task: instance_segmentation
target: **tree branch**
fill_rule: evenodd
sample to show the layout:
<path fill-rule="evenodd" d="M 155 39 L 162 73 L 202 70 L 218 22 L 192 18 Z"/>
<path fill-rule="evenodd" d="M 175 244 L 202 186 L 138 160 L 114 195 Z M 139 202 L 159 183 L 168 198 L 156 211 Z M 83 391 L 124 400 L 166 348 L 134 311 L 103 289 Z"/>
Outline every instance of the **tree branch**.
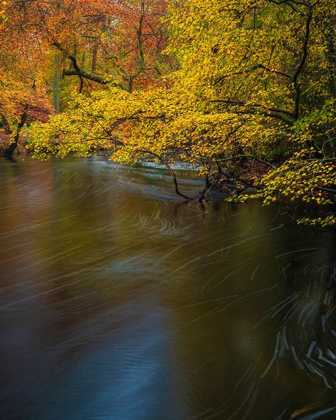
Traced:
<path fill-rule="evenodd" d="M 218 84 L 219 83 L 226 78 L 236 75 L 248 74 L 258 69 L 262 69 L 270 73 L 272 73 L 291 79 L 293 78 L 289 74 L 279 71 L 270 69 L 262 64 L 258 64 L 252 68 L 251 69 L 233 73 L 219 77 L 214 83 L 214 85 Z"/>
<path fill-rule="evenodd" d="M 175 172 L 173 170 L 169 164 L 162 158 L 157 154 L 153 152 L 146 150 L 137 150 L 141 153 L 149 154 L 157 158 L 169 171 L 173 179 L 175 187 L 175 190 L 178 195 L 186 199 L 187 200 L 191 200 L 191 198 L 185 195 L 179 191 L 178 184 Z"/>
<path fill-rule="evenodd" d="M 100 84 L 105 85 L 109 84 L 113 86 L 118 87 L 124 90 L 127 90 L 120 84 L 109 81 L 103 77 L 92 73 L 87 72 L 81 69 L 78 65 L 77 59 L 66 51 L 63 48 L 60 43 L 54 41 L 53 45 L 60 51 L 66 54 L 67 58 L 71 60 L 74 69 L 65 70 L 63 73 L 64 76 L 76 76 L 76 75 L 80 78 L 81 84 L 81 88 L 83 84 L 83 79 L 90 80 Z"/>
<path fill-rule="evenodd" d="M 293 80 L 295 91 L 296 91 L 295 102 L 294 116 L 295 120 L 297 120 L 299 116 L 300 98 L 300 84 L 298 83 L 298 79 L 302 71 L 306 61 L 308 54 L 308 45 L 310 34 L 310 25 L 312 20 L 312 16 L 313 14 L 311 9 L 309 6 L 309 11 L 305 27 L 305 37 L 303 45 L 303 54 L 300 62 L 298 67 L 293 76 Z"/>

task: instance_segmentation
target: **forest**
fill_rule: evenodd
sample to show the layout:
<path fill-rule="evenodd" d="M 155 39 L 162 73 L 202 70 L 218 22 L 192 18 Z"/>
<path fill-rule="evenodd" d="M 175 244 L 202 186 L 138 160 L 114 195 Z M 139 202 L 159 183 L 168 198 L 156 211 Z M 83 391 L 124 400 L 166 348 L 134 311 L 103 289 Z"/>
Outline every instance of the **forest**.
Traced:
<path fill-rule="evenodd" d="M 179 186 L 172 164 L 182 162 L 197 168 L 207 182 L 197 198 L 200 202 L 209 200 L 215 190 L 230 190 L 229 200 L 243 201 L 249 198 L 259 198 L 266 204 L 282 199 L 313 203 L 315 217 L 300 218 L 299 223 L 335 225 L 336 181 L 336 0 L 43 0 L 7 0 L 0 3 L 0 136 L 2 153 L 9 158 L 23 144 L 35 158 L 44 160 L 53 155 L 60 158 L 70 155 L 86 157 L 103 150 L 116 162 L 132 165 L 144 159 L 151 159 L 165 166 L 172 175 L 177 193 L 187 200 L 192 199 Z"/>

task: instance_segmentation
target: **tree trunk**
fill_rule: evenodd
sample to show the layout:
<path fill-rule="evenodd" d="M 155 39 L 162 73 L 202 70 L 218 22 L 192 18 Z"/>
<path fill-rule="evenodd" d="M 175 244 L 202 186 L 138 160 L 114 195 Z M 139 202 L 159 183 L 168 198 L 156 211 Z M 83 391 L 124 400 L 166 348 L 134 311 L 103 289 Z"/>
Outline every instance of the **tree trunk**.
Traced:
<path fill-rule="evenodd" d="M 54 75 L 53 92 L 53 105 L 55 110 L 57 114 L 60 112 L 60 91 L 61 73 L 60 66 L 61 58 L 61 54 L 57 54 L 55 61 L 55 71 Z"/>
<path fill-rule="evenodd" d="M 98 55 L 98 43 L 96 43 L 93 45 L 92 60 L 92 65 L 91 72 L 94 73 L 95 73 L 97 63 Z"/>
<path fill-rule="evenodd" d="M 28 115 L 25 110 L 24 113 L 21 115 L 21 119 L 18 125 L 17 130 L 12 143 L 5 149 L 4 154 L 5 157 L 11 157 L 17 147 L 17 144 L 19 139 L 20 133 L 23 127 L 26 122 Z"/>

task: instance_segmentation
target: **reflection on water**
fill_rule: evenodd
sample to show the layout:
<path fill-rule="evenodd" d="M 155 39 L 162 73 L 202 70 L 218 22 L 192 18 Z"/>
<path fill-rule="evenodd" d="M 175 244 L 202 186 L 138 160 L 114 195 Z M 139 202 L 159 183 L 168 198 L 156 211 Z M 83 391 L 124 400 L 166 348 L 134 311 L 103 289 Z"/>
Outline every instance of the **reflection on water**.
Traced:
<path fill-rule="evenodd" d="M 336 250 L 333 230 L 297 226 L 283 207 L 263 208 L 256 202 L 237 204 L 218 202 L 206 205 L 204 213 L 196 203 L 186 204 L 176 199 L 170 179 L 166 172 L 153 168 L 122 168 L 97 158 L 90 159 L 42 162 L 0 161 L 0 320 L 1 418 L 29 420 L 117 419 L 121 420 L 295 419 L 336 418 L 336 337 L 335 324 Z M 199 182 L 190 174 L 182 179 L 181 188 L 188 192 L 200 189 Z"/>

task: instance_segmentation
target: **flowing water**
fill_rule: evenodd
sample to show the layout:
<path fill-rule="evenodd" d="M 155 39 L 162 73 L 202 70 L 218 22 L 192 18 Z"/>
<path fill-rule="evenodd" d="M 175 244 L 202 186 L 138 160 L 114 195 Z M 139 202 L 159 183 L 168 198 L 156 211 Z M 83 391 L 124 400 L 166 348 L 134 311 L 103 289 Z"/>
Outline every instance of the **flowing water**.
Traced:
<path fill-rule="evenodd" d="M 128 168 L 115 165 L 102 158 L 39 162 L 30 160 L 0 161 L 0 418 L 27 420 L 129 420 L 296 419 L 336 419 L 336 327 L 335 323 L 336 257 L 335 234 L 333 230 L 298 226 L 293 219 L 295 210 L 283 206 L 263 207 L 257 202 L 237 204 L 214 201 L 203 208 L 196 202 L 184 203 L 175 196 L 171 179 L 165 170 L 144 167 Z M 191 172 L 179 171 L 181 191 L 194 193 L 201 189 L 200 181 Z"/>

